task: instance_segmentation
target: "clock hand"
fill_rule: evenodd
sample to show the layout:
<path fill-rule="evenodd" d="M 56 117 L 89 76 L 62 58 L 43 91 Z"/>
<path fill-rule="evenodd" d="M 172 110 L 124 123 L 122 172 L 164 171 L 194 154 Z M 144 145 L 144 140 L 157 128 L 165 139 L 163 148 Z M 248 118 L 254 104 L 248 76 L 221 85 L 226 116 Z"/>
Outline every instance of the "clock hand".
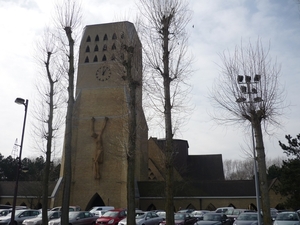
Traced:
<path fill-rule="evenodd" d="M 103 70 L 102 75 L 104 75 L 107 69 L 107 67 Z"/>

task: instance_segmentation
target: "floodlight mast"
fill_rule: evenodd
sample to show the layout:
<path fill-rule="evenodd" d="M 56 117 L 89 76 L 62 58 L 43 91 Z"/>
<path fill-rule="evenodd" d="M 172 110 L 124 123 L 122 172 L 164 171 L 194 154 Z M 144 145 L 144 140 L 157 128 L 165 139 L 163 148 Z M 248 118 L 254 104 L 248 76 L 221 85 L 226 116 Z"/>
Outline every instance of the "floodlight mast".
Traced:
<path fill-rule="evenodd" d="M 239 85 L 243 84 L 247 84 L 244 86 L 240 86 L 243 97 L 239 97 L 236 101 L 238 103 L 242 103 L 249 104 L 251 110 L 255 110 L 254 105 L 255 104 L 260 102 L 263 101 L 261 97 L 257 96 L 258 92 L 257 87 L 253 87 L 254 85 L 257 86 L 258 81 L 260 83 L 261 75 L 256 74 L 254 77 L 254 82 L 251 82 L 251 76 L 249 76 L 245 75 L 245 82 L 243 82 L 244 75 L 238 75 L 237 80 Z M 260 201 L 259 180 L 257 168 L 256 154 L 255 147 L 254 130 L 252 122 L 251 124 L 251 128 L 253 147 L 253 154 L 254 168 L 255 186 L 256 194 L 256 198 L 258 217 L 258 225 L 262 225 L 261 210 Z M 253 94 L 257 95 L 253 98 Z M 246 85 L 247 89 L 245 92 Z"/>

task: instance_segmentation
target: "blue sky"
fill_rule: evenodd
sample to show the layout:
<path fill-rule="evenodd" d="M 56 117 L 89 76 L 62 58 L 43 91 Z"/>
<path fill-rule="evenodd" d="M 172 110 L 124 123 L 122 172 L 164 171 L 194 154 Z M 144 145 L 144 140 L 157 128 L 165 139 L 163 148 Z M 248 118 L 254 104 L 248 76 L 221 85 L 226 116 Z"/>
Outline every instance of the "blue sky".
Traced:
<path fill-rule="evenodd" d="M 221 74 L 218 66 L 221 62 L 219 56 L 224 50 L 233 51 L 235 46 L 240 44 L 241 40 L 256 40 L 259 36 L 264 44 L 271 44 L 270 54 L 281 66 L 281 72 L 280 83 L 285 87 L 286 101 L 291 107 L 286 108 L 280 121 L 282 125 L 281 129 L 272 129 L 272 136 L 264 135 L 267 158 L 273 158 L 285 156 L 278 145 L 278 140 L 285 141 L 284 137 L 286 133 L 294 136 L 300 132 L 300 107 L 299 103 L 300 89 L 300 11 L 296 0 L 226 0 L 190 0 L 190 8 L 193 12 L 193 16 L 187 28 L 190 36 L 189 41 L 190 52 L 193 56 L 193 73 L 189 82 L 192 84 L 191 103 L 195 108 L 187 124 L 176 137 L 177 138 L 189 140 L 189 154 L 222 154 L 224 159 L 244 159 L 246 156 L 242 149 L 247 147 L 247 136 L 242 128 L 218 126 L 208 114 L 214 110 L 208 98 L 208 91 L 212 88 L 214 80 Z M 24 112 L 24 107 L 14 103 L 16 96 L 29 99 L 29 109 L 23 151 L 23 157 L 42 155 L 34 148 L 34 144 L 30 136 L 31 125 L 34 121 L 30 110 L 35 94 L 34 80 L 38 73 L 35 62 L 33 49 L 36 38 L 41 35 L 44 27 L 49 24 L 53 10 L 52 1 L 36 0 L 0 0 L 0 25 L 1 29 L 0 44 L 0 75 L 1 79 L 0 88 L 1 105 L 0 110 L 0 153 L 6 156 L 10 155 L 16 138 L 21 139 L 21 135 Z M 104 23 L 125 20 L 133 21 L 137 12 L 135 2 L 131 0 L 126 1 L 120 0 L 114 1 L 92 0 L 84 0 L 82 4 L 84 11 L 84 25 Z M 163 131 L 153 130 L 150 125 L 149 136 L 163 137 Z"/>

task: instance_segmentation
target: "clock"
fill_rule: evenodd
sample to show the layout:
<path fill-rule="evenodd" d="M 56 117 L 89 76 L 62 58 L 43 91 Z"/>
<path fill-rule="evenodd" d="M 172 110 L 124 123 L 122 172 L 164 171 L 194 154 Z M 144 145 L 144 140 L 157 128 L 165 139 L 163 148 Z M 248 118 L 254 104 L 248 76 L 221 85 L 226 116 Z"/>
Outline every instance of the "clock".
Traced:
<path fill-rule="evenodd" d="M 96 74 L 96 78 L 100 81 L 106 81 L 110 78 L 111 74 L 111 71 L 109 67 L 107 66 L 101 66 L 101 67 L 97 69 Z"/>

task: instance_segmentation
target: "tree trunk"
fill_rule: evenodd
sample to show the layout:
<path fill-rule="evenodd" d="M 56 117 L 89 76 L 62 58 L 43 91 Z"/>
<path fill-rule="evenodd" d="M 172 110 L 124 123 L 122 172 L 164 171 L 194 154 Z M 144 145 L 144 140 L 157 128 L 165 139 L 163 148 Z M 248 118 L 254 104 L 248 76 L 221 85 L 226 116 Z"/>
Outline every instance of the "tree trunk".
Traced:
<path fill-rule="evenodd" d="M 133 80 L 131 68 L 132 61 L 133 47 L 129 47 L 127 50 L 129 54 L 128 55 L 128 62 L 124 63 L 127 71 L 127 80 L 129 88 L 130 96 L 129 103 L 129 116 L 128 121 L 129 119 L 128 142 L 128 146 L 127 161 L 128 165 L 127 176 L 127 224 L 135 225 L 135 167 L 136 145 L 136 140 L 137 136 L 136 129 L 137 125 L 136 110 L 136 89 L 139 84 Z"/>
<path fill-rule="evenodd" d="M 252 117 L 252 125 L 254 129 L 256 145 L 257 158 L 258 166 L 259 179 L 262 208 L 263 220 L 263 224 L 266 225 L 271 225 L 272 223 L 270 212 L 270 207 L 269 194 L 267 176 L 266 171 L 267 171 L 266 167 L 265 152 L 264 148 L 262 131 L 261 126 L 260 120 L 258 119 L 257 115 L 253 116 Z"/>
<path fill-rule="evenodd" d="M 164 100 L 165 104 L 164 108 L 165 124 L 166 144 L 165 148 L 166 152 L 166 157 L 165 161 L 166 173 L 165 191 L 166 195 L 166 220 L 168 225 L 174 225 L 174 219 L 173 186 L 174 181 L 173 160 L 173 156 L 174 158 L 172 142 L 173 137 L 172 130 L 171 102 L 170 91 L 170 84 L 171 80 L 170 76 L 169 65 L 170 58 L 169 57 L 169 31 L 170 21 L 172 16 L 171 15 L 163 20 L 163 63 L 164 67 L 163 74 L 164 96 Z"/>
<path fill-rule="evenodd" d="M 74 102 L 74 41 L 72 37 L 72 32 L 71 27 L 66 27 L 65 30 L 69 43 L 69 67 L 68 76 L 69 80 L 68 93 L 69 96 L 68 101 L 66 121 L 65 142 L 64 150 L 65 150 L 64 174 L 64 185 L 63 190 L 62 209 L 61 224 L 69 224 L 69 219 L 68 214 L 69 210 L 70 196 L 72 175 L 71 166 L 72 139 L 72 121 Z"/>
<path fill-rule="evenodd" d="M 50 171 L 51 155 L 52 144 L 53 134 L 53 126 L 54 104 L 54 83 L 51 77 L 50 70 L 49 68 L 50 64 L 51 53 L 49 52 L 48 52 L 46 65 L 47 75 L 49 83 L 50 88 L 49 89 L 49 114 L 47 123 L 48 127 L 47 137 L 46 156 L 46 160 L 44 170 L 43 183 L 43 187 L 42 208 L 42 223 L 43 225 L 47 225 L 48 223 L 48 197 L 49 175 Z"/>

